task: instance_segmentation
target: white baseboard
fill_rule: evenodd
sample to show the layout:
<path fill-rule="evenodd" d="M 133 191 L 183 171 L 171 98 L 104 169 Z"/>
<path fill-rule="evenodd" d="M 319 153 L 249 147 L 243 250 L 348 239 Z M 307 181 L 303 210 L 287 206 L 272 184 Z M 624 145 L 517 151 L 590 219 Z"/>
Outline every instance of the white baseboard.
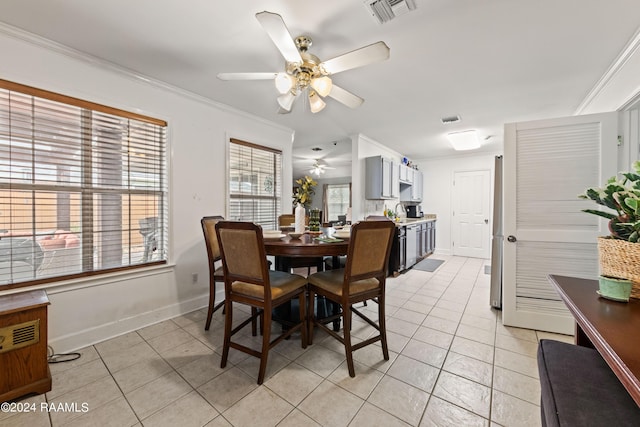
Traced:
<path fill-rule="evenodd" d="M 185 301 L 127 318 L 101 325 L 97 327 L 81 330 L 75 333 L 49 339 L 49 345 L 54 349 L 55 353 L 62 353 L 77 350 L 139 329 L 156 323 L 182 315 L 208 306 L 208 296 L 203 296 Z"/>
<path fill-rule="evenodd" d="M 435 248 L 433 254 L 437 256 L 438 255 L 444 256 L 448 256 L 452 255 L 451 250 L 447 250 L 438 248 Z"/>

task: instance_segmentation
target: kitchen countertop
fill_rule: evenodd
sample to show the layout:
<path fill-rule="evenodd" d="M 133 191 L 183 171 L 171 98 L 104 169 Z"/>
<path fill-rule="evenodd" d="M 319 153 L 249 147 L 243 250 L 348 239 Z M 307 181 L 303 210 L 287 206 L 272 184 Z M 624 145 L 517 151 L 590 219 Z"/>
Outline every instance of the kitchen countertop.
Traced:
<path fill-rule="evenodd" d="M 425 214 L 424 217 L 420 218 L 402 218 L 400 221 L 396 222 L 396 226 L 399 227 L 415 224 L 426 222 L 434 221 L 437 219 L 435 214 Z"/>

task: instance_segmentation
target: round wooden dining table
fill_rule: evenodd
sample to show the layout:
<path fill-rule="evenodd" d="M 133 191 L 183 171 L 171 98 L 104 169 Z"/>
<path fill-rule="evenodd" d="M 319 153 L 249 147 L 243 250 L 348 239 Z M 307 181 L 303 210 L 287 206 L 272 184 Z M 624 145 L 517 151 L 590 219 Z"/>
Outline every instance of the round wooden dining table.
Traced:
<path fill-rule="evenodd" d="M 287 235 L 281 238 L 265 238 L 264 243 L 266 254 L 278 257 L 319 257 L 328 256 L 337 257 L 341 255 L 347 255 L 349 242 L 349 238 L 340 238 L 338 242 L 324 242 L 314 239 L 319 236 L 308 234 L 303 234 L 300 238 L 294 239 Z"/>
<path fill-rule="evenodd" d="M 349 238 L 341 238 L 336 242 L 325 242 L 316 239 L 316 235 L 305 233 L 297 239 L 292 239 L 289 235 L 279 238 L 265 238 L 264 243 L 265 251 L 267 255 L 275 256 L 275 266 L 276 270 L 289 271 L 290 264 L 287 260 L 291 258 L 318 258 L 319 262 L 317 265 L 319 270 L 323 268 L 323 263 L 322 258 L 326 256 L 333 257 L 333 265 L 339 265 L 338 257 L 342 255 L 347 255 L 349 243 Z M 334 314 L 338 312 L 339 306 L 333 302 L 321 308 L 319 305 L 315 311 L 320 315 L 329 313 Z M 291 305 L 282 305 L 282 311 L 277 312 L 277 316 L 287 319 L 291 318 Z M 333 330 L 338 331 L 340 327 L 340 320 L 333 321 Z"/>

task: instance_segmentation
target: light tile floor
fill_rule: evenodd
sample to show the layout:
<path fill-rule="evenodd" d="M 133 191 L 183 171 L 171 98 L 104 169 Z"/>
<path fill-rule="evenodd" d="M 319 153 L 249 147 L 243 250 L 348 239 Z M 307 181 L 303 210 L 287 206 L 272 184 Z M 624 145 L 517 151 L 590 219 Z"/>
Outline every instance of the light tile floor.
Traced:
<path fill-rule="evenodd" d="M 540 426 L 539 403 L 540 389 L 535 356 L 539 338 L 551 338 L 571 342 L 573 337 L 502 326 L 499 312 L 488 305 L 490 276 L 485 273 L 486 260 L 455 257 L 433 256 L 446 261 L 434 273 L 413 270 L 387 281 L 388 336 L 391 360 L 384 361 L 378 344 L 355 351 L 356 378 L 348 377 L 343 349 L 337 341 L 324 333 L 316 332 L 313 345 L 302 350 L 298 335 L 276 346 L 270 354 L 267 376 L 262 387 L 256 384 L 258 360 L 232 349 L 227 369 L 220 369 L 223 316 L 217 312 L 209 332 L 204 332 L 205 308 L 80 350 L 82 357 L 77 361 L 51 365 L 54 386 L 50 393 L 26 399 L 22 403 L 35 403 L 37 409 L 18 414 L 0 412 L 0 425 L 5 426 L 246 426 L 510 426 Z M 356 341 L 366 339 L 374 330 L 354 317 L 353 335 Z M 250 345 L 260 344 L 248 331 L 241 339 Z M 39 411 L 42 402 L 46 402 L 59 411 Z M 362 310 L 376 309 L 374 303 Z"/>

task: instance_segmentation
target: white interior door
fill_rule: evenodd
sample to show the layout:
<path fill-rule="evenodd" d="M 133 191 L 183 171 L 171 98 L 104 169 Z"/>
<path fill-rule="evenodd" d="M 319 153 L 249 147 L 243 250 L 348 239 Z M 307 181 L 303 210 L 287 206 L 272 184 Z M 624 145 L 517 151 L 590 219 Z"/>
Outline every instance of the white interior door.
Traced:
<path fill-rule="evenodd" d="M 594 203 L 576 198 L 588 187 L 601 185 L 611 176 L 616 174 L 617 152 L 617 113 L 607 113 L 505 125 L 504 178 L 504 237 L 503 290 L 503 323 L 507 325 L 570 334 L 574 332 L 574 320 L 547 279 L 547 274 L 555 274 L 596 279 L 598 274 L 597 236 L 608 234 L 606 222 L 598 217 L 581 212 L 582 208 L 596 208 Z"/>
<path fill-rule="evenodd" d="M 453 236 L 453 255 L 489 259 L 490 229 L 489 219 L 491 202 L 490 197 L 490 170 L 479 170 L 475 171 L 454 172 L 454 187 Z"/>

